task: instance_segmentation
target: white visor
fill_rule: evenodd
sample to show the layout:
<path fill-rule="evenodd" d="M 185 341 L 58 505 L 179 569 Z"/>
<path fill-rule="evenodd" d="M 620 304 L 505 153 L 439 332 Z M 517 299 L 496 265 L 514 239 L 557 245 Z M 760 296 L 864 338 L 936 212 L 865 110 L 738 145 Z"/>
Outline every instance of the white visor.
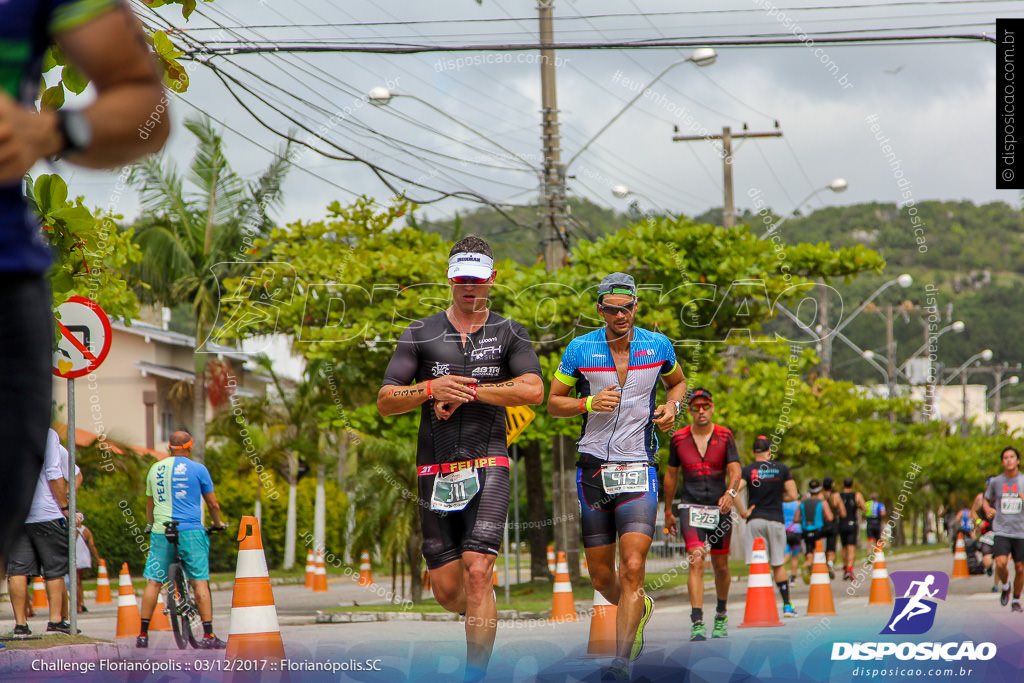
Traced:
<path fill-rule="evenodd" d="M 472 277 L 484 279 L 489 279 L 493 271 L 493 259 L 480 253 L 459 252 L 449 258 L 447 274 L 447 278 L 466 277 Z"/>

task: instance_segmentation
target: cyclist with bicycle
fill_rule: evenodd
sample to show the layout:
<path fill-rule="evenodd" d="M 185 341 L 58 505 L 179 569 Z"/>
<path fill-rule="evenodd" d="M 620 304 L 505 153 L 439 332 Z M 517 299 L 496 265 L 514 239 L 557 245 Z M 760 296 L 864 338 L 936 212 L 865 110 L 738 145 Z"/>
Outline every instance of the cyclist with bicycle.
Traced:
<path fill-rule="evenodd" d="M 174 549 L 165 536 L 165 522 L 178 521 L 178 550 L 191 584 L 205 635 L 198 646 L 203 649 L 224 649 L 227 644 L 214 635 L 212 623 L 212 602 L 209 586 L 209 538 L 202 524 L 201 505 L 205 499 L 214 528 L 226 528 L 220 517 L 220 510 L 210 475 L 205 466 L 190 459 L 193 441 L 186 431 L 177 431 L 171 435 L 168 449 L 170 456 L 154 464 L 147 475 L 147 529 L 150 533 L 150 549 L 144 574 L 148 582 L 142 599 L 141 612 L 141 631 L 136 642 L 136 648 L 148 648 L 148 629 L 161 589 L 168 578 L 168 567 L 174 560 Z"/>

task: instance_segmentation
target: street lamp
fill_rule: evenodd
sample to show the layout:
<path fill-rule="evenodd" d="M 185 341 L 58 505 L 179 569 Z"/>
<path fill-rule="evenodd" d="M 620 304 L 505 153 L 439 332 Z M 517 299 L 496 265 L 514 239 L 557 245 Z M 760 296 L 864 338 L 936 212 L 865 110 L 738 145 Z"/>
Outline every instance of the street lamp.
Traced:
<path fill-rule="evenodd" d="M 855 347 L 840 334 L 843 329 L 884 291 L 896 283 L 904 289 L 912 285 L 914 279 L 908 274 L 904 273 L 880 286 L 847 318 L 836 327 L 830 330 L 827 315 L 827 291 L 823 288 L 821 293 L 819 306 L 822 312 L 822 376 L 831 377 L 832 347 L 832 336 L 838 336 L 846 342 L 860 354 L 860 350 Z"/>
<path fill-rule="evenodd" d="M 781 218 L 764 233 L 758 238 L 762 240 L 766 239 L 772 234 L 777 231 L 780 225 L 797 211 L 803 205 L 812 198 L 819 193 L 828 190 L 837 193 L 844 192 L 848 187 L 848 182 L 843 178 L 837 178 L 824 187 L 815 190 L 797 204 L 791 212 Z"/>
<path fill-rule="evenodd" d="M 459 118 L 454 117 L 426 100 L 411 94 L 395 92 L 384 86 L 377 86 L 367 92 L 367 102 L 377 106 L 387 106 L 394 97 L 403 97 L 417 101 L 488 142 L 504 152 L 512 158 L 523 163 L 533 170 L 539 173 L 540 169 L 527 161 L 520 155 L 508 149 L 478 130 L 471 127 Z"/>
<path fill-rule="evenodd" d="M 644 199 L 652 205 L 659 209 L 663 214 L 668 212 L 656 202 L 649 197 L 622 184 L 616 184 L 611 187 L 611 192 L 614 197 L 621 199 L 627 199 L 630 195 Z"/>
<path fill-rule="evenodd" d="M 889 376 L 887 369 L 874 360 L 877 355 L 871 350 L 865 350 L 860 354 L 863 359 L 867 361 L 885 377 L 888 384 Z M 892 399 L 892 389 L 890 385 L 887 394 L 888 398 Z"/>
<path fill-rule="evenodd" d="M 690 57 L 671 63 L 657 75 L 645 86 L 616 114 L 573 155 L 565 165 L 566 169 L 602 134 L 652 86 L 671 70 L 677 66 L 689 62 L 701 67 L 709 66 L 717 60 L 717 54 L 713 48 L 702 47 L 694 50 Z"/>
<path fill-rule="evenodd" d="M 961 376 L 962 394 L 961 438 L 966 438 L 967 422 L 967 398 L 966 394 L 967 370 L 968 366 L 980 359 L 986 362 L 992 359 L 993 353 L 990 348 L 984 350 L 972 356 L 951 374 L 948 380 L 943 382 L 944 385 L 953 380 L 958 374 Z"/>
<path fill-rule="evenodd" d="M 1000 396 L 999 391 L 1003 386 L 1008 385 L 1014 386 L 1018 385 L 1020 380 L 1018 376 L 1012 376 L 1007 379 L 999 383 L 986 395 L 986 399 L 995 395 L 995 401 L 993 407 L 993 433 L 997 433 L 999 426 L 1000 402 Z"/>

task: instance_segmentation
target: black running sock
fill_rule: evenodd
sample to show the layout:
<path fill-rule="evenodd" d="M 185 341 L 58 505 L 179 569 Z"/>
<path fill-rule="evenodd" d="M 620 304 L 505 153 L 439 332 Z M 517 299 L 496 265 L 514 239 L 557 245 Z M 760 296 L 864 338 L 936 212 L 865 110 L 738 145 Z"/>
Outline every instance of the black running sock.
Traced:
<path fill-rule="evenodd" d="M 789 605 L 791 601 L 790 600 L 790 594 L 789 585 L 788 581 L 781 581 L 776 584 L 778 588 L 783 601 L 783 605 Z"/>
<path fill-rule="evenodd" d="M 726 605 L 727 601 L 722 599 L 717 599 L 716 610 L 717 614 L 725 614 L 727 609 Z"/>
<path fill-rule="evenodd" d="M 213 637 L 214 634 L 213 629 L 212 621 L 204 621 L 202 623 L 204 632 L 204 636 L 209 637 Z"/>
<path fill-rule="evenodd" d="M 691 608 L 691 622 L 694 623 L 701 622 L 703 619 L 703 610 L 700 608 Z"/>
<path fill-rule="evenodd" d="M 148 631 L 151 619 L 142 619 L 141 622 L 140 635 L 144 636 L 148 635 Z"/>

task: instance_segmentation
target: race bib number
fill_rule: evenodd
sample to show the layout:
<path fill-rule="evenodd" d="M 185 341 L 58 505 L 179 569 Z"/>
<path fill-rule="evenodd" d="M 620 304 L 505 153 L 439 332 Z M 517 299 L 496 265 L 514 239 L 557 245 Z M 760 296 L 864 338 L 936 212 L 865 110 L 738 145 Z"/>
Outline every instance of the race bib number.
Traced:
<path fill-rule="evenodd" d="M 462 511 L 480 490 L 478 471 L 474 468 L 466 468 L 447 475 L 436 474 L 431 499 L 431 511 Z"/>
<path fill-rule="evenodd" d="M 705 529 L 717 529 L 719 522 L 720 509 L 716 506 L 702 506 L 690 505 L 688 509 L 689 513 L 689 524 L 693 527 Z"/>
<path fill-rule="evenodd" d="M 1024 501 L 1018 496 L 1009 496 L 1005 495 L 1001 497 L 1000 504 L 1000 512 L 1003 514 L 1020 514 L 1024 505 Z"/>
<path fill-rule="evenodd" d="M 616 465 L 607 465 L 601 468 L 603 486 L 606 493 L 612 495 L 623 493 L 644 492 L 649 491 L 648 468 L 647 463 L 629 463 Z"/>

